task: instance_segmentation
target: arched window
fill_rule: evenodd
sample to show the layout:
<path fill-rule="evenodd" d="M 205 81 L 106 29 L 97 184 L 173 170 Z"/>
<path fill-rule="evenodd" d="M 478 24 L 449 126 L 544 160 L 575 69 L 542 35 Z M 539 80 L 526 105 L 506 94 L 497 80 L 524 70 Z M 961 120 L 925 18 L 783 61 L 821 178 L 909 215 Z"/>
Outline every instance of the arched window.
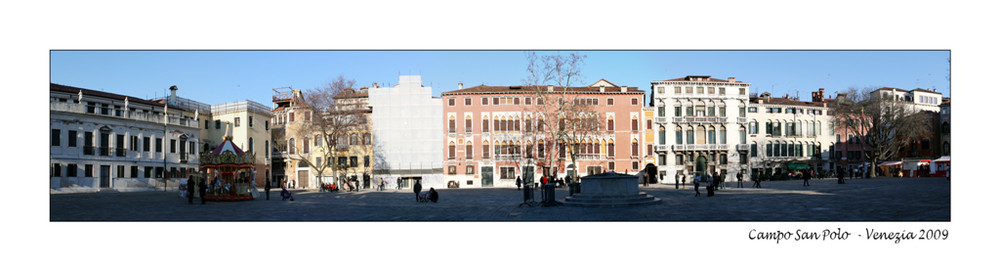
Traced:
<path fill-rule="evenodd" d="M 686 136 L 687 140 L 686 141 L 687 144 L 695 144 L 695 132 L 694 127 L 690 126 L 686 129 Z"/>
<path fill-rule="evenodd" d="M 757 152 L 758 144 L 755 142 L 751 144 L 750 149 L 750 156 L 753 157 L 757 157 Z"/>
<path fill-rule="evenodd" d="M 950 134 L 950 126 L 949 122 L 944 122 L 941 127 L 941 130 L 942 134 Z"/>
<path fill-rule="evenodd" d="M 675 129 L 675 144 L 679 145 L 682 144 L 683 144 L 683 130 L 680 126 L 676 126 Z"/>
<path fill-rule="evenodd" d="M 714 127 L 710 126 L 708 129 L 707 144 L 716 144 L 716 132 Z"/>
<path fill-rule="evenodd" d="M 538 157 L 540 158 L 544 158 L 546 145 L 544 140 L 540 140 L 538 143 Z"/>
<path fill-rule="evenodd" d="M 450 116 L 449 119 L 449 133 L 456 133 L 456 121 L 454 117 L 455 116 Z"/>
<path fill-rule="evenodd" d="M 659 129 L 659 141 L 658 141 L 660 145 L 665 145 L 666 140 L 665 137 L 666 136 L 665 129 L 664 127 L 660 126 Z"/>
<path fill-rule="evenodd" d="M 638 119 L 637 118 L 633 116 L 631 120 L 631 130 L 634 131 L 638 131 L 639 129 L 638 123 Z"/>
<path fill-rule="evenodd" d="M 613 116 L 608 116 L 607 123 L 607 131 L 614 131 L 614 120 Z"/>
<path fill-rule="evenodd" d="M 257 153 L 254 150 L 254 141 L 252 137 L 248 138 L 248 147 L 249 147 L 247 151 L 251 153 Z"/>
<path fill-rule="evenodd" d="M 746 141 L 747 136 L 746 131 L 746 130 L 742 125 L 740 128 L 740 144 L 747 144 Z"/>
<path fill-rule="evenodd" d="M 295 138 L 290 138 L 288 142 L 289 150 L 289 154 L 294 154 L 296 153 L 296 149 Z"/>
<path fill-rule="evenodd" d="M 727 144 L 727 131 L 725 127 L 726 126 L 721 126 L 719 132 L 719 144 Z"/>
<path fill-rule="evenodd" d="M 453 141 L 449 142 L 449 157 L 448 155 L 449 160 L 454 160 L 455 158 L 455 152 L 456 152 L 455 148 L 455 143 L 456 142 Z"/>
<path fill-rule="evenodd" d="M 614 140 L 609 140 L 607 144 L 607 149 L 608 157 L 614 157 L 615 155 Z"/>
<path fill-rule="evenodd" d="M 465 149 L 466 155 L 466 159 L 469 160 L 473 159 L 473 144 L 471 140 L 467 141 L 466 142 L 466 151 Z M 471 119 L 468 121 L 471 122 Z"/>
<path fill-rule="evenodd" d="M 633 157 L 638 157 L 639 155 L 639 148 L 638 141 L 634 139 L 633 138 L 631 146 L 632 148 L 631 152 Z"/>
<path fill-rule="evenodd" d="M 473 125 L 471 116 L 466 116 L 465 121 L 465 132 L 468 133 L 472 133 Z"/>
<path fill-rule="evenodd" d="M 488 141 L 484 141 L 482 144 L 482 155 L 483 159 L 489 159 L 490 157 L 490 145 Z"/>

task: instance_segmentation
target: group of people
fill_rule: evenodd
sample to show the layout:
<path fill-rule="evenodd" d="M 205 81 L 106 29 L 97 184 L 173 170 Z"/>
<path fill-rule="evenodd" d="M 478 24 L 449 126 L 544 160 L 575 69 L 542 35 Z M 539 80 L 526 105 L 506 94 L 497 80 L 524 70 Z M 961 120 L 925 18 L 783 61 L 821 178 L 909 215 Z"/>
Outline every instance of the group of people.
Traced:
<path fill-rule="evenodd" d="M 187 193 L 187 197 L 189 204 L 193 204 L 195 185 L 196 180 L 192 174 L 187 180 L 187 185 L 186 189 Z M 207 186 L 203 178 L 198 183 L 198 189 L 201 200 L 201 204 L 205 204 L 205 199 L 207 188 Z"/>
<path fill-rule="evenodd" d="M 713 172 L 709 174 L 696 173 L 693 182 L 695 186 L 696 197 L 701 195 L 699 189 L 701 184 L 705 183 L 708 197 L 714 196 L 716 190 L 720 189 L 725 188 L 725 174 L 721 174 L 721 175 L 717 172 Z"/>
<path fill-rule="evenodd" d="M 434 203 L 438 202 L 439 196 L 436 190 L 432 186 L 429 191 L 425 193 L 421 193 L 422 187 L 421 183 L 419 180 L 414 183 L 413 188 L 416 198 L 416 202 L 425 202 L 429 201 Z"/>

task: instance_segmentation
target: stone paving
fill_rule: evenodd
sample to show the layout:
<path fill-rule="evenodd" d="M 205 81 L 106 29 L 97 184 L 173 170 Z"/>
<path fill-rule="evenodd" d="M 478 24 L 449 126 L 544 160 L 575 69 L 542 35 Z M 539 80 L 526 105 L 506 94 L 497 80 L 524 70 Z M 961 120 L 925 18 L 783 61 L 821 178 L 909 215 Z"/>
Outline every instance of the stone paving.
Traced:
<path fill-rule="evenodd" d="M 729 188 L 717 191 L 714 197 L 708 197 L 702 186 L 702 196 L 696 198 L 691 184 L 684 189 L 675 189 L 674 185 L 652 184 L 639 190 L 663 200 L 660 204 L 627 207 L 595 208 L 563 206 L 545 207 L 519 207 L 523 193 L 512 188 L 439 189 L 439 203 L 417 203 L 411 189 L 398 190 L 349 192 L 324 192 L 293 190 L 295 201 L 281 201 L 278 190 L 271 192 L 271 200 L 260 199 L 241 202 L 208 202 L 202 206 L 196 198 L 194 205 L 190 205 L 175 192 L 146 192 L 50 194 L 50 221 L 57 221 L 951 221 L 951 185 L 943 178 L 881 178 L 877 179 L 849 179 L 846 184 L 837 185 L 834 179 L 811 180 L 811 187 L 802 187 L 802 180 L 762 182 L 763 189 L 748 188 L 752 183 L 744 182 L 744 188 L 735 188 L 736 182 L 728 183 Z M 560 201 L 570 194 L 564 186 L 556 190 L 556 199 Z M 540 200 L 540 193 L 536 192 L 536 200 Z"/>

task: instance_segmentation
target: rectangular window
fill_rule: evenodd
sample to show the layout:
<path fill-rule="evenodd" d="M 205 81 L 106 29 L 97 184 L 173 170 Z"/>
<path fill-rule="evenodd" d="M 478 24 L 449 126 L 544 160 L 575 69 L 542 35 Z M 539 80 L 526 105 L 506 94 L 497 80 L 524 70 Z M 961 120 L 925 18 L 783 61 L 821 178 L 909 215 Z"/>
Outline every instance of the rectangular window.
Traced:
<path fill-rule="evenodd" d="M 143 151 L 145 152 L 149 152 L 150 150 L 150 142 L 149 137 L 143 137 Z"/>
<path fill-rule="evenodd" d="M 125 177 L 125 167 L 122 165 L 120 165 L 116 167 L 116 176 L 114 177 L 123 178 Z"/>
<path fill-rule="evenodd" d="M 474 166 L 470 165 L 469 164 L 466 168 L 465 174 L 475 174 Z"/>
<path fill-rule="evenodd" d="M 607 101 L 607 105 L 611 106 L 614 105 L 614 99 L 612 98 L 608 98 Z"/>
<path fill-rule="evenodd" d="M 488 97 L 481 97 L 481 105 L 489 105 L 489 101 Z"/>
<path fill-rule="evenodd" d="M 58 129 L 52 129 L 51 132 L 51 145 L 54 146 L 60 146 L 60 139 L 61 131 Z"/>
<path fill-rule="evenodd" d="M 524 97 L 525 105 L 532 105 L 532 101 L 531 97 Z"/>
<path fill-rule="evenodd" d="M 746 95 L 745 88 L 739 88 L 739 95 Z"/>
<path fill-rule="evenodd" d="M 239 117 L 235 117 L 234 120 L 234 127 L 240 127 L 240 119 Z"/>
<path fill-rule="evenodd" d="M 61 164 L 57 163 L 54 163 L 51 169 L 51 176 L 54 177 L 60 177 L 62 171 Z"/>
<path fill-rule="evenodd" d="M 150 178 L 151 176 L 152 171 L 153 173 L 152 167 L 144 167 L 144 172 L 143 174 L 144 178 Z"/>
<path fill-rule="evenodd" d="M 757 144 L 752 144 L 750 148 L 750 156 L 753 157 L 757 157 Z"/>
<path fill-rule="evenodd" d="M 69 177 L 77 177 L 78 171 L 77 165 L 75 164 L 69 164 L 67 165 L 67 169 L 66 176 Z"/>
<path fill-rule="evenodd" d="M 162 152 L 163 142 L 162 143 L 162 138 L 156 138 L 156 146 L 155 151 L 158 152 Z"/>
<path fill-rule="evenodd" d="M 138 176 L 138 166 L 131 166 L 130 168 L 130 172 L 129 174 L 130 178 L 137 178 Z"/>
<path fill-rule="evenodd" d="M 681 94 L 681 87 L 678 86 L 674 88 L 675 94 Z"/>
<path fill-rule="evenodd" d="M 689 87 L 685 87 L 685 92 L 688 94 L 692 94 L 693 92 L 693 87 L 687 86 Z"/>
<path fill-rule="evenodd" d="M 78 136 L 77 135 L 77 131 L 70 130 L 69 132 L 68 130 L 68 146 L 71 147 L 76 147 L 77 145 Z"/>
<path fill-rule="evenodd" d="M 138 149 L 138 137 L 136 136 L 131 136 L 130 139 L 130 150 L 135 151 L 139 150 Z"/>
<path fill-rule="evenodd" d="M 615 162 L 608 162 L 608 167 L 609 171 L 612 171 L 612 173 L 615 169 Z"/>
<path fill-rule="evenodd" d="M 175 139 L 171 139 L 170 142 L 170 153 L 176 153 L 176 141 Z"/>
<path fill-rule="evenodd" d="M 754 113 L 758 112 L 757 108 L 755 107 L 749 107 L 748 110 L 750 113 Z"/>
<path fill-rule="evenodd" d="M 265 120 L 265 130 L 269 130 L 269 121 L 267 120 Z"/>
<path fill-rule="evenodd" d="M 638 105 L 639 103 L 638 104 L 638 99 L 636 98 L 632 98 L 632 105 Z"/>
<path fill-rule="evenodd" d="M 708 107 L 707 110 L 707 116 L 715 116 L 715 107 Z"/>
<path fill-rule="evenodd" d="M 715 94 L 715 87 L 708 87 L 708 94 Z"/>
<path fill-rule="evenodd" d="M 694 144 L 694 131 L 692 130 L 688 130 L 686 135 L 687 137 L 687 144 Z"/>
<path fill-rule="evenodd" d="M 500 98 L 498 97 L 493 97 L 493 105 L 499 105 L 500 103 Z"/>
<path fill-rule="evenodd" d="M 697 87 L 697 94 L 703 94 L 705 93 L 704 88 L 705 87 Z"/>
<path fill-rule="evenodd" d="M 85 176 L 83 177 L 93 177 L 93 165 L 88 164 L 86 165 L 85 166 Z"/>
<path fill-rule="evenodd" d="M 513 100 L 513 104 L 515 105 L 519 105 L 520 103 L 520 98 L 518 97 L 514 97 Z"/>
<path fill-rule="evenodd" d="M 675 106 L 675 112 L 674 116 L 677 117 L 683 116 L 682 115 L 682 107 L 680 106 Z"/>
<path fill-rule="evenodd" d="M 675 144 L 677 144 L 679 145 L 683 143 L 683 136 L 682 138 L 683 133 L 681 130 L 677 130 L 675 133 L 675 137 L 676 139 Z"/>
<path fill-rule="evenodd" d="M 358 157 L 354 156 L 353 156 L 351 157 L 350 158 L 350 167 L 357 167 L 358 165 Z"/>
<path fill-rule="evenodd" d="M 448 175 L 455 175 L 456 173 L 456 166 L 449 166 L 448 169 Z"/>
<path fill-rule="evenodd" d="M 221 120 L 215 120 L 215 129 L 220 129 L 221 127 Z"/>
<path fill-rule="evenodd" d="M 657 93 L 664 94 L 665 94 L 665 87 L 661 86 L 658 86 L 657 89 Z"/>
<path fill-rule="evenodd" d="M 472 98 L 467 97 L 466 99 L 465 97 L 465 105 L 467 106 L 471 106 L 472 104 Z"/>

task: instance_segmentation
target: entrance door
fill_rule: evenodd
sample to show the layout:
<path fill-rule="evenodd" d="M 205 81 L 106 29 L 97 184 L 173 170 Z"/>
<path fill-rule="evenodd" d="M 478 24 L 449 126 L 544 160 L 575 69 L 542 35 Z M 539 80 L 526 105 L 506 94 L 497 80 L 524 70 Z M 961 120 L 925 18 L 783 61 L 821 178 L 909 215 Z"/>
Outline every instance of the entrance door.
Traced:
<path fill-rule="evenodd" d="M 482 177 L 481 182 L 482 187 L 493 187 L 493 167 L 482 167 L 481 170 Z"/>
<path fill-rule="evenodd" d="M 299 170 L 298 172 L 298 176 L 296 184 L 296 188 L 304 188 L 309 187 L 308 182 L 309 184 L 308 171 L 306 170 Z"/>
<path fill-rule="evenodd" d="M 101 165 L 100 168 L 100 188 L 110 188 L 110 166 L 108 165 Z"/>
<path fill-rule="evenodd" d="M 703 176 L 705 175 L 705 171 L 707 167 L 707 160 L 704 156 L 700 156 L 697 158 L 696 167 L 696 171 L 699 175 Z"/>

